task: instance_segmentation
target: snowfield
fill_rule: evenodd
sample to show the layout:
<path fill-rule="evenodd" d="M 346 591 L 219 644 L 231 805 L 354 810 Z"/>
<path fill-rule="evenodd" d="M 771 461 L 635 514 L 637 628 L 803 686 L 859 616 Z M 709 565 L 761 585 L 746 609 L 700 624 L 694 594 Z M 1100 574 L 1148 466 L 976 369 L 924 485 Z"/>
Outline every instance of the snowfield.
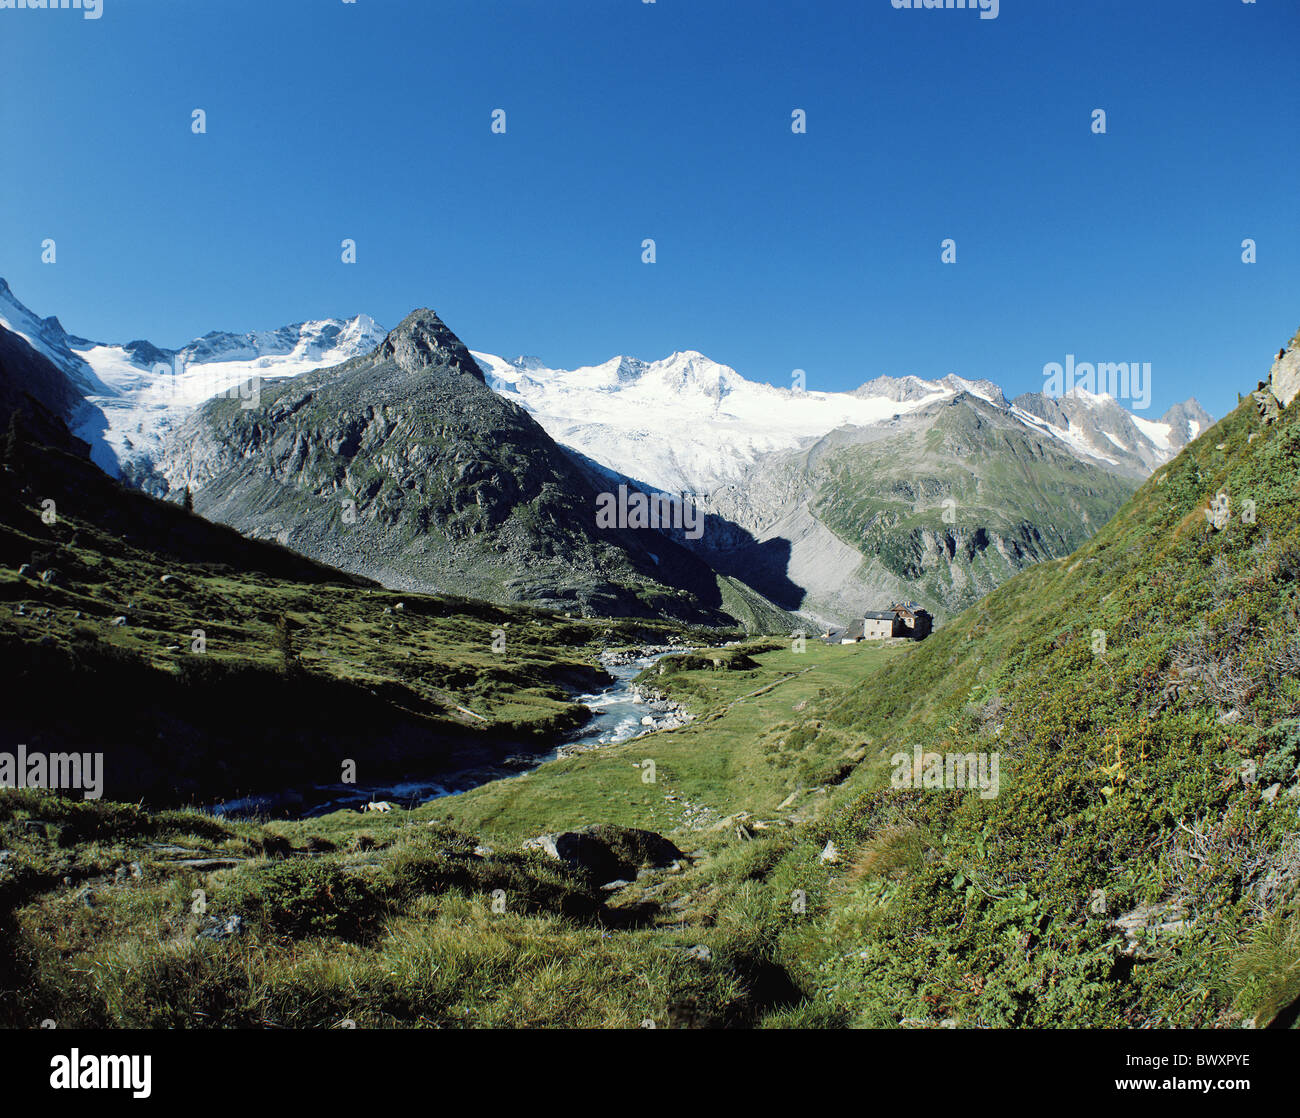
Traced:
<path fill-rule="evenodd" d="M 201 340 L 172 355 L 170 361 L 142 363 L 122 346 L 96 345 L 72 349 L 91 368 L 104 390 L 88 394 L 86 406 L 74 419 L 74 434 L 91 444 L 93 460 L 114 477 L 128 467 L 145 474 L 161 456 L 162 446 L 172 429 L 200 403 L 225 394 L 254 406 L 260 383 L 338 364 L 374 349 L 386 333 L 366 315 L 345 321 L 329 320 L 305 323 L 270 334 L 238 336 L 225 346 L 211 347 Z"/>
<path fill-rule="evenodd" d="M 1168 460 L 1202 425 L 1194 418 L 1155 422 L 1137 416 L 1106 395 L 1075 389 L 1046 412 L 1056 423 L 1007 401 L 997 384 L 951 376 L 932 381 L 913 376 L 875 378 L 852 392 L 801 391 L 754 381 L 694 350 L 648 362 L 625 356 L 571 370 L 555 369 L 530 356 L 508 360 L 482 351 L 473 354 L 491 388 L 531 413 L 553 439 L 605 469 L 667 493 L 708 494 L 714 487 L 734 483 L 763 455 L 796 449 L 843 427 L 869 427 L 963 393 L 978 397 L 1037 432 L 1052 437 L 1077 456 L 1113 467 L 1152 468 Z M 66 372 L 86 400 L 70 421 L 76 434 L 90 444 L 93 460 L 112 476 L 127 475 L 140 484 L 153 472 L 169 435 L 195 406 L 224 394 L 255 407 L 260 383 L 339 364 L 370 352 L 387 334 L 372 318 L 326 319 L 244 334 L 213 332 L 175 351 L 145 343 L 103 344 L 68 335 L 56 318 L 38 319 L 0 279 L 0 325 L 19 335 Z"/>

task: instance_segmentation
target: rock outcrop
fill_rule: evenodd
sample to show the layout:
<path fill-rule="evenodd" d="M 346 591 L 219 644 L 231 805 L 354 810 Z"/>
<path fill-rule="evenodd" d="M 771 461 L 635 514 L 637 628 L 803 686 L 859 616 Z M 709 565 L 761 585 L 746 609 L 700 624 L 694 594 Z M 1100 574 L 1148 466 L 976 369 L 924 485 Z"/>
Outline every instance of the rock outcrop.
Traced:
<path fill-rule="evenodd" d="M 1300 392 L 1300 331 L 1291 340 L 1288 346 L 1281 350 L 1271 369 L 1269 381 L 1272 393 L 1282 407 L 1289 407 Z"/>
<path fill-rule="evenodd" d="M 672 842 L 657 833 L 639 829 L 604 824 L 585 826 L 576 830 L 545 834 L 526 841 L 522 849 L 539 851 L 552 858 L 585 869 L 599 882 L 634 878 L 641 869 L 666 869 L 686 856 Z"/>

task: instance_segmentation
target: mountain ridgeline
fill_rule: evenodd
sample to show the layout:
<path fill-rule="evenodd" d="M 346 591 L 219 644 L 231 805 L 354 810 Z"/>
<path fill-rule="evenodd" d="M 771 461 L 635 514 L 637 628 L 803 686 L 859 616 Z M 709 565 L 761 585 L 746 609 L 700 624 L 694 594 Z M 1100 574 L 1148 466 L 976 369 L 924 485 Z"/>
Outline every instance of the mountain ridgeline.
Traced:
<path fill-rule="evenodd" d="M 1061 398 L 1030 392 L 1011 401 L 990 381 L 959 378 L 879 377 L 848 393 L 781 388 L 753 382 L 694 350 L 649 363 L 624 357 L 571 371 L 548 369 L 535 357 L 506 361 L 488 354 L 475 354 L 494 389 L 532 411 L 556 440 L 608 477 L 649 489 L 690 492 L 709 520 L 700 540 L 674 535 L 718 570 L 743 580 L 779 605 L 825 621 L 852 617 L 868 603 L 916 597 L 940 617 L 949 616 L 1028 565 L 1068 553 L 1114 513 L 1141 480 L 1214 422 L 1194 399 L 1174 406 L 1159 421 L 1145 420 L 1107 396 L 1081 391 Z"/>
<path fill-rule="evenodd" d="M 1107 396 L 1079 391 L 1061 398 L 1030 392 L 1010 401 L 988 380 L 877 377 L 850 393 L 787 389 L 752 381 L 692 350 L 650 363 L 626 357 L 571 371 L 547 369 L 538 358 L 503 359 L 469 351 L 432 311 L 417 311 L 387 335 L 365 314 L 246 333 L 214 331 L 176 350 L 138 339 L 121 345 L 88 341 L 29 311 L 0 280 L 0 339 L 23 390 L 65 421 L 104 471 L 156 496 L 192 503 L 202 515 L 395 589 L 456 594 L 585 615 L 656 617 L 775 633 L 841 622 L 889 600 L 915 598 L 941 618 L 950 616 L 1025 567 L 1069 553 L 1109 518 L 1141 481 L 1213 422 L 1193 399 L 1174 406 L 1158 421 L 1145 420 Z M 703 533 L 676 525 L 609 527 L 596 520 L 597 498 L 623 484 L 646 493 L 685 494 L 703 518 Z"/>
<path fill-rule="evenodd" d="M 243 399 L 216 399 L 200 407 L 179 429 L 158 465 L 174 484 L 192 488 L 197 512 L 259 538 L 274 538 L 304 555 L 372 577 L 392 588 L 443 592 L 601 615 L 664 616 L 697 623 L 727 623 L 716 578 L 706 565 L 661 535 L 620 529 L 600 531 L 593 520 L 597 494 L 587 476 L 525 411 L 493 392 L 461 341 L 428 309 L 410 314 L 373 352 L 336 367 L 261 386 L 257 407 L 245 408 Z"/>

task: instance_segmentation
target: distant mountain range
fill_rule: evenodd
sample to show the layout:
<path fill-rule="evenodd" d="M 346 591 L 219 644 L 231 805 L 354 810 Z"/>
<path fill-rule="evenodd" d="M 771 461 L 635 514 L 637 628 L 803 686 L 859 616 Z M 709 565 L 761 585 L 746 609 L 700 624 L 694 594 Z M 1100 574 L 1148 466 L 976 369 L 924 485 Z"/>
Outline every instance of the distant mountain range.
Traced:
<path fill-rule="evenodd" d="M 170 430 L 204 400 L 233 389 L 255 377 L 268 381 L 339 363 L 374 350 L 386 333 L 364 314 L 348 321 L 331 319 L 297 324 L 270 331 L 241 334 L 214 331 L 180 349 L 166 349 L 140 339 L 124 343 L 102 343 L 67 334 L 56 317 L 41 319 L 19 302 L 5 281 L 0 278 L 0 327 L 20 336 L 64 373 L 80 397 L 65 416 L 75 434 L 91 445 L 91 458 L 112 476 L 121 476 L 153 492 L 166 492 L 165 482 L 151 475 Z"/>
<path fill-rule="evenodd" d="M 792 450 L 841 427 L 868 427 L 965 393 L 1003 411 L 1032 432 L 1049 435 L 1075 456 L 1133 478 L 1143 478 L 1213 422 L 1194 399 L 1173 407 L 1158 421 L 1149 421 L 1125 409 L 1109 397 L 1080 390 L 1060 399 L 1029 392 L 1009 404 L 999 388 L 987 380 L 971 381 L 952 375 L 933 382 L 916 377 L 879 377 L 850 392 L 799 391 L 748 381 L 733 369 L 690 350 L 650 363 L 620 355 L 600 365 L 568 370 L 547 369 L 537 358 L 520 357 L 510 362 L 483 352 L 475 354 L 493 389 L 525 406 L 558 441 L 616 471 L 666 491 L 706 492 L 720 484 L 737 482 L 764 453 Z"/>
<path fill-rule="evenodd" d="M 213 332 L 175 351 L 141 340 L 109 345 L 68 334 L 56 318 L 36 317 L 0 279 L 0 344 L 22 338 L 26 380 L 85 443 L 100 468 L 149 492 L 178 500 L 188 488 L 200 513 L 394 587 L 455 593 L 598 613 L 651 614 L 705 622 L 736 618 L 756 628 L 834 622 L 893 597 L 914 597 L 941 617 L 963 607 L 1026 565 L 1069 553 L 1110 517 L 1140 481 L 1214 422 L 1193 399 L 1174 406 L 1157 422 L 1137 416 L 1107 396 L 1076 391 L 1060 399 L 1033 392 L 1009 401 L 990 381 L 880 377 L 851 392 L 805 392 L 756 383 L 692 350 L 649 363 L 626 357 L 574 370 L 549 369 L 539 360 L 469 352 L 432 311 L 417 311 L 388 335 L 369 316 L 313 321 L 248 335 Z M 687 496 L 707 517 L 700 539 L 670 528 L 602 530 L 594 524 L 595 495 L 618 484 Z"/>

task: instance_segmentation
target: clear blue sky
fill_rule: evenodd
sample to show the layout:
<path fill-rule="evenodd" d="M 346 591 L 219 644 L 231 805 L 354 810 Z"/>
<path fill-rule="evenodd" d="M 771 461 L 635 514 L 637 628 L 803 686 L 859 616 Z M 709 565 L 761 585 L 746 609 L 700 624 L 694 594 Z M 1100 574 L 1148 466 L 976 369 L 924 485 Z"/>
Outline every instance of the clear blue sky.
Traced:
<path fill-rule="evenodd" d="M 648 359 L 695 348 L 753 378 L 784 385 L 802 367 L 810 389 L 848 389 L 877 374 L 988 377 L 1012 392 L 1041 388 L 1043 364 L 1064 359 L 1152 362 L 1152 417 L 1191 394 L 1219 416 L 1266 372 L 1271 355 L 1300 325 L 1300 75 L 1294 63 L 1300 23 L 1297 0 L 1002 0 L 997 20 L 968 11 L 895 11 L 888 0 L 546 0 L 357 0 L 106 0 L 98 21 L 74 11 L 0 10 L 0 135 L 6 170 L 0 207 L 0 272 L 30 307 L 91 338 L 175 346 L 212 329 L 246 330 L 366 311 L 389 327 L 415 306 L 433 306 L 470 347 L 570 367 L 624 353 Z M 958 264 L 940 264 L 942 238 L 957 240 Z M 358 263 L 339 262 L 342 238 L 357 239 Z M 39 262 L 43 237 L 58 241 L 57 264 Z M 1242 264 L 1240 242 L 1257 239 L 1258 264 Z M 207 135 L 191 134 L 192 109 L 207 111 Z M 807 135 L 791 133 L 792 109 L 807 110 Z M 1107 110 L 1108 135 L 1091 133 L 1093 109 Z M 657 240 L 658 263 L 640 262 L 644 237 Z M 494 108 L 507 110 L 506 135 L 489 131 Z"/>

